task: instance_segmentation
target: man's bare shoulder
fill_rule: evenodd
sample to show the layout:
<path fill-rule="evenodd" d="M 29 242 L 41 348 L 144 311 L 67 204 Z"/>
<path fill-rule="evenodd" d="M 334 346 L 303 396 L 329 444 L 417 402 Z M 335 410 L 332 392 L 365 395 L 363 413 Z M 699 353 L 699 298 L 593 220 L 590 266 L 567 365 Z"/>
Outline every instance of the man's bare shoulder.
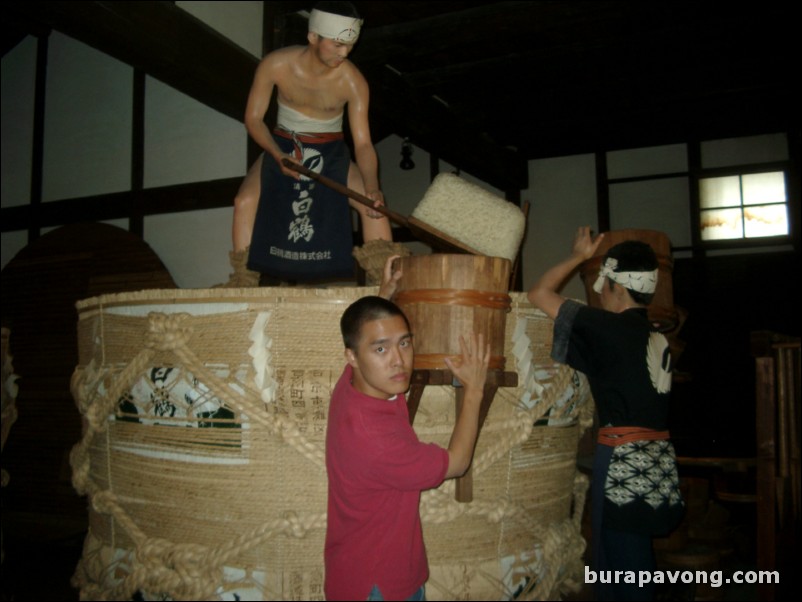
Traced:
<path fill-rule="evenodd" d="M 351 88 L 355 92 L 361 94 L 368 86 L 367 81 L 356 65 L 349 60 L 347 60 L 340 66 L 338 75 L 341 81 Z"/>
<path fill-rule="evenodd" d="M 306 48 L 305 46 L 299 46 L 289 46 L 274 50 L 267 54 L 261 61 L 260 66 L 276 66 L 290 64 L 297 60 L 302 55 Z"/>
<path fill-rule="evenodd" d="M 343 63 L 343 67 L 346 67 L 348 75 L 356 80 L 365 81 L 365 79 L 363 75 L 359 69 L 354 63 L 349 60 L 347 60 Z"/>

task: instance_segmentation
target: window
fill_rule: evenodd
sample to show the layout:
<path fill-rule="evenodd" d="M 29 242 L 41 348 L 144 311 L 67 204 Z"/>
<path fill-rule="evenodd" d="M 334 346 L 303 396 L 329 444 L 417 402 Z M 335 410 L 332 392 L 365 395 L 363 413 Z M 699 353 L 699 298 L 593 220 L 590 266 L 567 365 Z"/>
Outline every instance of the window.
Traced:
<path fill-rule="evenodd" d="M 784 171 L 769 172 L 705 178 L 700 179 L 700 217 L 701 237 L 702 241 L 741 239 L 750 239 L 775 236 L 787 236 L 789 232 L 787 197 Z"/>

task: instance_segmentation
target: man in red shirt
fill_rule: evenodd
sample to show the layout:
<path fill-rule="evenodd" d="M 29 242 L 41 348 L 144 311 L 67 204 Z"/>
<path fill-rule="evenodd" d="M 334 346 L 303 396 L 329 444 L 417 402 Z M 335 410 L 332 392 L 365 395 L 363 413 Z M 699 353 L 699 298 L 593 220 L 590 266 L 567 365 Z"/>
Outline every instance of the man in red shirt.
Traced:
<path fill-rule="evenodd" d="M 326 459 L 329 482 L 328 517 L 325 551 L 325 592 L 327 599 L 370 600 L 395 599 L 423 599 L 423 586 L 428 577 L 428 565 L 423 541 L 419 509 L 420 491 L 438 486 L 444 479 L 462 476 L 470 465 L 478 429 L 478 416 L 491 351 L 481 335 L 461 339 L 461 357 L 444 361 L 465 389 L 464 405 L 453 431 L 448 449 L 420 442 L 410 425 L 404 393 L 409 387 L 413 362 L 413 334 L 404 313 L 393 303 L 382 297 L 365 297 L 350 305 L 341 318 L 347 365 L 333 393 L 329 411 L 326 446 Z"/>

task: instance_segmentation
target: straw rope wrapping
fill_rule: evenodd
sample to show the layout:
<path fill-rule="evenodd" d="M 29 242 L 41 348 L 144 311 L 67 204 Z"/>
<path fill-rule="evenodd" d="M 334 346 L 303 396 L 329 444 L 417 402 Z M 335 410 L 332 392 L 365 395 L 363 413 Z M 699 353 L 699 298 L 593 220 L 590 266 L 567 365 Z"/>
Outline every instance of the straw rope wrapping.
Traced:
<path fill-rule="evenodd" d="M 573 380 L 575 372 L 567 366 L 558 365 L 550 386 L 544 389 L 540 402 L 531 410 L 520 410 L 513 416 L 505 421 L 496 423 L 497 429 L 505 433 L 495 445 L 487 447 L 473 459 L 472 466 L 475 476 L 479 475 L 491 465 L 510 452 L 512 448 L 524 442 L 531 436 L 534 423 L 549 412 Z M 441 488 L 424 492 L 422 496 L 421 509 L 421 516 L 424 522 L 444 522 L 451 521 L 463 514 L 486 514 L 490 522 L 497 522 L 507 514 L 504 503 L 495 501 L 486 508 L 479 502 L 464 504 L 456 502 L 448 488 Z"/>
<path fill-rule="evenodd" d="M 83 440 L 72 449 L 73 484 L 80 495 L 89 495 L 93 507 L 98 513 L 110 515 L 134 542 L 135 548 L 131 571 L 112 589 L 94 587 L 80 564 L 73 583 L 82 589 L 82 597 L 113 599 L 128 599 L 139 590 L 162 593 L 177 599 L 210 599 L 223 581 L 223 567 L 246 551 L 258 546 L 279 534 L 302 539 L 311 529 L 325 527 L 325 514 L 299 516 L 291 512 L 280 519 L 272 520 L 215 547 L 196 544 L 175 543 L 162 538 L 150 537 L 135 523 L 112 491 L 101 489 L 90 477 L 90 446 L 93 440 L 108 428 L 109 418 L 123 394 L 150 365 L 157 352 L 169 352 L 184 366 L 194 374 L 199 375 L 214 395 L 230 408 L 234 408 L 266 427 L 318 467 L 324 466 L 324 452 L 305 438 L 291 419 L 266 413 L 260 394 L 247 389 L 240 395 L 221 378 L 206 368 L 188 347 L 193 331 L 188 314 L 165 314 L 153 312 L 148 315 L 148 329 L 145 335 L 145 346 L 113 380 L 113 385 L 103 393 L 100 385 L 108 380 L 109 374 L 95 368 L 92 361 L 83 371 L 75 370 L 71 385 L 73 394 L 86 418 L 87 428 Z"/>
<path fill-rule="evenodd" d="M 161 538 L 150 538 L 137 526 L 113 492 L 101 489 L 90 477 L 89 447 L 108 427 L 122 395 L 145 370 L 168 354 L 198 377 L 225 406 L 234 408 L 264 426 L 322 470 L 324 463 L 324 451 L 306 439 L 291 418 L 268 407 L 277 394 L 269 354 L 270 338 L 265 336 L 269 313 L 260 313 L 250 332 L 255 388 L 234 386 L 207 368 L 187 346 L 193 334 L 191 315 L 150 313 L 144 348 L 122 368 L 107 368 L 105 359 L 94 358 L 75 372 L 71 389 L 88 421 L 85 437 L 73 450 L 74 483 L 79 492 L 88 493 L 96 511 L 111 516 L 135 545 L 108 586 L 99 586 L 104 569 L 93 570 L 86 552 L 74 579 L 84 598 L 130 598 L 138 589 L 184 599 L 212 597 L 221 593 L 223 565 L 279 534 L 302 538 L 311 530 L 325 527 L 325 513 L 311 513 L 301 516 L 290 513 L 248 529 L 236 538 L 215 545 L 177 544 Z M 502 533 L 519 531 L 526 540 L 525 545 L 507 547 L 506 555 L 512 552 L 517 573 L 530 577 L 522 597 L 549 599 L 565 589 L 572 589 L 581 577 L 581 558 L 584 547 L 579 528 L 588 480 L 572 471 L 573 478 L 573 514 L 567 519 L 554 522 L 536 518 L 517 496 L 502 492 L 491 499 L 478 497 L 472 504 L 458 504 L 453 498 L 453 480 L 435 490 L 424 492 L 420 505 L 424 526 L 444 524 L 462 517 L 476 517 L 486 524 L 498 524 Z M 486 439 L 474 459 L 473 470 L 478 478 L 506 456 L 500 464 L 509 467 L 516 449 L 527 443 L 532 447 L 534 423 L 545 418 L 577 419 L 584 430 L 593 414 L 586 381 L 564 366 L 545 364 L 544 349 L 550 345 L 548 338 L 537 331 L 529 337 L 512 337 L 523 351 L 516 359 L 518 373 L 527 375 L 527 394 L 520 399 L 500 388 L 495 404 L 508 407 L 494 420 L 490 433 L 501 437 Z M 498 582 L 497 573 L 471 566 L 498 592 L 512 593 L 508 581 Z M 526 318 L 533 310 L 516 306 L 520 322 L 539 328 L 539 321 Z M 306 356 L 306 363 L 317 365 L 320 358 Z M 570 401 L 564 398 L 568 389 L 572 390 Z M 454 597 L 453 591 L 446 590 L 445 598 Z M 542 368 L 535 381 L 536 366 Z M 438 576 L 433 572 L 433 587 Z"/>
<path fill-rule="evenodd" d="M 549 559 L 544 571 L 537 580 L 531 580 L 518 596 L 518 599 L 535 600 L 554 599 L 571 592 L 577 592 L 582 588 L 584 564 L 581 558 L 587 544 L 581 536 L 581 522 L 589 481 L 585 475 L 577 472 L 574 481 L 573 504 L 574 512 L 570 519 L 549 525 L 545 529 L 539 525 L 535 527 L 538 532 L 537 539 L 542 547 L 543 556 Z"/>
<path fill-rule="evenodd" d="M 516 594 L 522 599 L 551 599 L 563 591 L 579 591 L 583 569 L 582 558 L 586 543 L 579 533 L 589 479 L 576 471 L 572 497 L 573 513 L 569 519 L 545 525 L 537 520 L 529 509 L 507 497 L 490 500 L 475 499 L 469 504 L 457 503 L 454 498 L 454 485 L 451 481 L 437 489 L 423 492 L 420 507 L 423 524 L 439 524 L 451 522 L 462 516 L 481 517 L 489 523 L 508 521 L 530 538 L 533 548 L 540 548 L 543 557 L 548 559 L 544 569 L 536 554 L 526 561 L 520 553 L 515 562 L 516 573 L 528 576 L 529 580 L 524 590 Z M 533 395 L 535 403 L 519 403 L 510 418 L 493 424 L 502 435 L 498 440 L 478 451 L 473 460 L 472 469 L 476 480 L 493 465 L 532 437 L 535 423 L 546 417 L 565 420 L 578 419 L 581 434 L 592 422 L 593 408 L 587 381 L 567 365 L 551 364 L 549 378 L 540 383 L 535 380 L 536 367 L 533 350 L 534 343 L 525 333 L 525 318 L 514 327 L 513 346 L 520 351 L 516 355 L 518 374 L 531 375 L 525 397 L 528 402 Z M 509 584 L 498 583 L 498 591 L 510 596 L 516 593 L 509 589 Z M 566 391 L 572 391 L 572 403 L 565 402 Z M 455 593 L 440 585 L 446 597 Z M 484 574 L 483 579 L 496 580 Z M 431 586 L 437 588 L 436 577 Z M 496 397 L 503 395 L 502 388 Z"/>

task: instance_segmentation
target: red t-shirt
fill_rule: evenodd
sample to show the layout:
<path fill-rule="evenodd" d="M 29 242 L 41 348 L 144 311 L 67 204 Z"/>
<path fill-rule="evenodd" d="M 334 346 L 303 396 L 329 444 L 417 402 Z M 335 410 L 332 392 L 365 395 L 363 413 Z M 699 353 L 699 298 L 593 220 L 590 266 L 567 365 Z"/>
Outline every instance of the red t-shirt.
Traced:
<path fill-rule="evenodd" d="M 428 565 L 423 541 L 419 510 L 420 491 L 438 486 L 444 479 L 448 466 L 448 452 L 435 444 L 421 444 L 410 425 L 405 397 L 401 394 L 390 400 L 383 400 L 360 393 L 351 385 L 352 367 L 348 365 L 333 391 L 329 412 L 326 445 L 326 462 L 329 481 L 327 527 L 325 550 L 325 593 L 328 600 L 364 600 L 376 584 L 385 599 L 407 599 L 428 579 Z"/>

